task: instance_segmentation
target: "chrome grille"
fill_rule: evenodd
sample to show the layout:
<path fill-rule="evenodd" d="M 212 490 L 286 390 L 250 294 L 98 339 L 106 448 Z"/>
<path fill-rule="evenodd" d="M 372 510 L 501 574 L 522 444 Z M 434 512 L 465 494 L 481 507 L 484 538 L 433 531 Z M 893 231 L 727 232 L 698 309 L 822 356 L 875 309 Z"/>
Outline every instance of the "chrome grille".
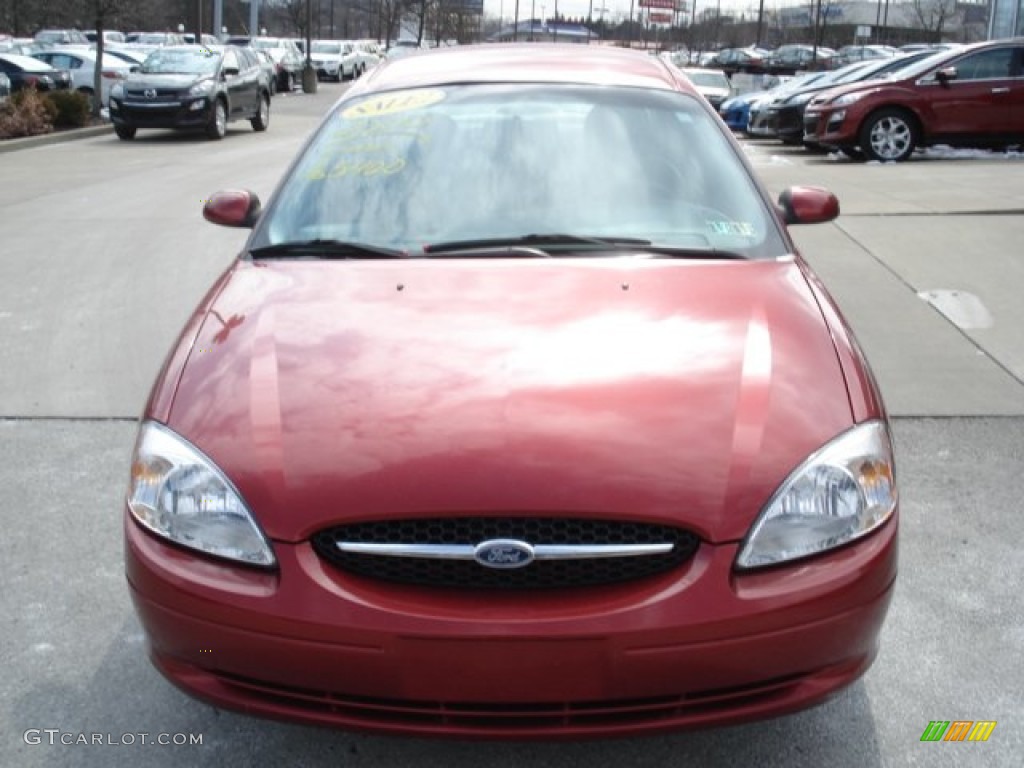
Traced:
<path fill-rule="evenodd" d="M 695 534 L 675 527 L 644 523 L 572 518 L 525 517 L 503 518 L 469 517 L 374 521 L 335 527 L 316 533 L 311 541 L 318 556 L 342 570 L 365 577 L 423 586 L 472 589 L 548 589 L 608 585 L 656 575 L 681 565 L 693 555 L 700 542 Z M 489 569 L 469 557 L 419 555 L 401 550 L 470 550 L 485 541 L 512 540 L 527 543 L 538 551 L 538 557 L 523 568 Z M 596 554 L 604 547 L 620 554 Z"/>

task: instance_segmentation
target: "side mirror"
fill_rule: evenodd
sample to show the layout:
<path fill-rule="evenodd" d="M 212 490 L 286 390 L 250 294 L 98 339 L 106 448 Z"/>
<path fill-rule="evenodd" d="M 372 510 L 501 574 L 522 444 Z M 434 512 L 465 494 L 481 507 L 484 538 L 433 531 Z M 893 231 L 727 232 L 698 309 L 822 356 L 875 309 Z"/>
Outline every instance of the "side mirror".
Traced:
<path fill-rule="evenodd" d="M 247 190 L 224 190 L 216 193 L 204 202 L 203 217 L 209 222 L 223 226 L 242 228 L 252 228 L 261 214 L 261 202 L 256 194 Z"/>
<path fill-rule="evenodd" d="M 240 72 L 239 68 L 235 67 L 225 67 L 223 70 L 223 74 L 226 76 L 238 76 Z"/>
<path fill-rule="evenodd" d="M 957 79 L 958 75 L 957 68 L 953 66 L 941 68 L 935 72 L 935 77 L 940 83 L 944 84 L 948 83 L 948 81 Z"/>
<path fill-rule="evenodd" d="M 818 187 L 802 186 L 795 186 L 785 190 L 779 195 L 778 204 L 784 221 L 787 225 L 821 223 L 831 221 L 838 217 L 840 210 L 839 202 L 835 195 L 826 189 Z"/>

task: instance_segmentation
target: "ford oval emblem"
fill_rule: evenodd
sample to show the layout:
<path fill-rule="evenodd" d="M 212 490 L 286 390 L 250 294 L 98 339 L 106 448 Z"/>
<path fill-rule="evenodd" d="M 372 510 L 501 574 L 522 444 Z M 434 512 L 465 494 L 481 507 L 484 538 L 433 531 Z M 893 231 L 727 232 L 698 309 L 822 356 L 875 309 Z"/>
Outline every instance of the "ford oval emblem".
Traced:
<path fill-rule="evenodd" d="M 531 545 L 523 541 L 503 539 L 494 539 L 479 543 L 474 550 L 474 559 L 482 566 L 494 569 L 515 569 L 527 566 L 534 560 L 534 551 Z"/>

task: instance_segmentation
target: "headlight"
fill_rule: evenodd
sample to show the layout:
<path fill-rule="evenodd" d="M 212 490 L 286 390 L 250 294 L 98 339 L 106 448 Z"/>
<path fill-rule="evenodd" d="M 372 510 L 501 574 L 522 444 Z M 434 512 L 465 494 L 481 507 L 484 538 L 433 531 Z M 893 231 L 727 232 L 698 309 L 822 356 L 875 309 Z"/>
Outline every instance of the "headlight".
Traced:
<path fill-rule="evenodd" d="M 841 107 L 852 104 L 860 100 L 865 94 L 864 92 L 856 92 L 842 95 L 837 98 L 832 102 L 832 106 Z"/>
<path fill-rule="evenodd" d="M 207 79 L 194 84 L 189 90 L 188 94 L 190 97 L 203 96 L 209 94 L 214 88 L 214 81 Z"/>
<path fill-rule="evenodd" d="M 894 479 L 893 452 L 887 428 L 882 422 L 872 421 L 847 431 L 813 454 L 796 469 L 779 488 L 762 511 L 749 533 L 736 562 L 738 568 L 752 568 L 776 564 L 831 550 L 868 534 L 886 522 L 895 510 L 898 497 Z"/>
<path fill-rule="evenodd" d="M 809 101 L 816 95 L 814 91 L 809 93 L 797 94 L 786 99 L 784 103 L 795 106 L 807 103 Z"/>
<path fill-rule="evenodd" d="M 165 427 L 147 421 L 141 426 L 132 463 L 131 478 L 127 501 L 134 518 L 152 532 L 175 543 L 216 556 L 258 566 L 274 566 L 276 561 L 268 542 L 236 489 L 218 468 L 194 447 Z"/>

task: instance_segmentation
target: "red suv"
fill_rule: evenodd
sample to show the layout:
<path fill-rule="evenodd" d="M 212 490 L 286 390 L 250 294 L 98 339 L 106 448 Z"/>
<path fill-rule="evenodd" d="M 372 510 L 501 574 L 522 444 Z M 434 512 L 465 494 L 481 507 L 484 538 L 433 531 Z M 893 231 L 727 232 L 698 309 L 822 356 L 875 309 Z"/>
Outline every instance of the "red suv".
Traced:
<path fill-rule="evenodd" d="M 839 148 L 851 155 L 858 150 L 871 160 L 900 161 L 907 159 L 917 147 L 942 143 L 963 146 L 990 146 L 1024 142 L 1024 38 L 981 43 L 937 54 L 896 72 L 891 79 L 861 82 L 823 92 L 810 101 L 804 113 L 804 141 Z"/>

